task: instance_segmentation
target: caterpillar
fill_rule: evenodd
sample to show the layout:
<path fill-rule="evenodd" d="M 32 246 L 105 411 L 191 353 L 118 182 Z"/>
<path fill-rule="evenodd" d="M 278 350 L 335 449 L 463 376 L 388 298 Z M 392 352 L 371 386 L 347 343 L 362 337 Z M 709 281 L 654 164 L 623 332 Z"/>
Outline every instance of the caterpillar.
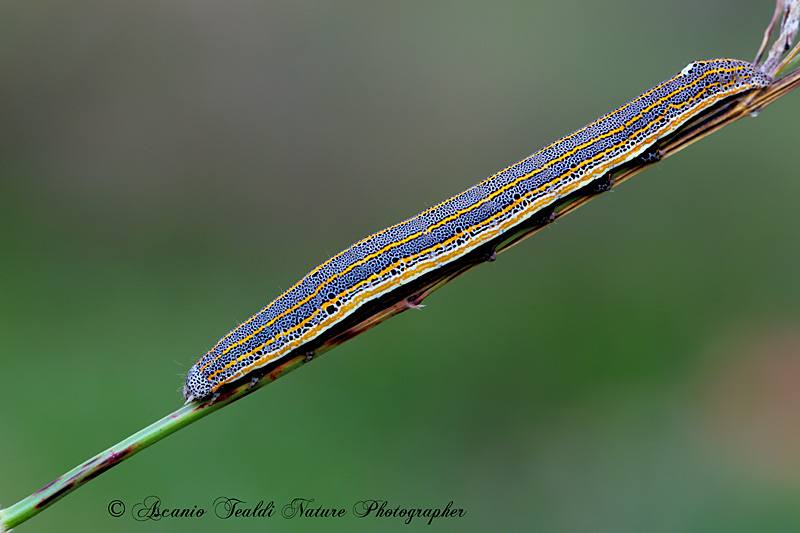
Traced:
<path fill-rule="evenodd" d="M 182 392 L 187 402 L 205 399 L 229 384 L 248 378 L 256 380 L 266 366 L 303 352 L 311 356 L 318 342 L 377 301 L 388 301 L 404 287 L 499 241 L 525 224 L 546 224 L 555 203 L 587 186 L 598 192 L 611 187 L 607 177 L 616 169 L 638 157 L 658 157 L 657 141 L 672 133 L 696 115 L 727 98 L 769 85 L 773 80 L 750 63 L 733 59 L 713 59 L 691 62 L 675 76 L 653 87 L 628 103 L 469 188 L 415 216 L 362 239 L 317 267 L 260 311 L 224 336 L 190 369 Z M 417 307 L 420 299 L 408 298 L 405 307 Z M 494 250 L 485 250 L 486 260 L 494 260 Z"/>

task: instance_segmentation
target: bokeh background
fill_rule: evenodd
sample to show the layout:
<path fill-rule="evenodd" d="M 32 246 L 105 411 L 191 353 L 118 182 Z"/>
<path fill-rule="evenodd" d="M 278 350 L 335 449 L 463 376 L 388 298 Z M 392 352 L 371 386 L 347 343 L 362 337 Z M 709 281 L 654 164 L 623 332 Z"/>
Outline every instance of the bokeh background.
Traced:
<path fill-rule="evenodd" d="M 752 59 L 773 8 L 772 1 L 727 0 L 519 2 L 192 2 L 3 2 L 0 6 L 0 434 L 0 504 L 9 506 L 86 459 L 180 406 L 182 375 L 215 341 L 329 256 L 367 234 L 419 212 L 618 106 L 697 59 L 725 56 Z M 399 519 L 220 521 L 211 517 L 144 524 L 105 511 L 111 498 L 132 505 L 156 494 L 166 507 L 210 507 L 218 495 L 283 503 L 301 496 L 327 507 L 346 507 L 362 499 L 387 499 L 392 506 L 465 508 L 465 518 L 435 521 L 430 530 L 643 531 L 780 531 L 800 528 L 800 271 L 797 152 L 800 125 L 800 93 L 786 96 L 753 120 L 740 121 L 649 170 L 432 295 L 423 311 L 404 313 L 236 404 L 194 424 L 101 476 L 20 527 L 18 531 L 399 530 L 428 527 L 421 519 L 407 526 Z"/>

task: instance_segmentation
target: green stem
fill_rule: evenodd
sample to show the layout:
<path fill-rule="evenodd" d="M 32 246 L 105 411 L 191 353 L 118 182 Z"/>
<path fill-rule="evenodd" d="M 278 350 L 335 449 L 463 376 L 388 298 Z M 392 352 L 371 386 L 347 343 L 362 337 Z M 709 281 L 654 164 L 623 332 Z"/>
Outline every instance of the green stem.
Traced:
<path fill-rule="evenodd" d="M 303 355 L 292 359 L 276 368 L 254 386 L 245 383 L 226 393 L 215 400 L 185 405 L 177 410 L 93 457 L 82 464 L 65 473 L 41 489 L 13 505 L 0 511 L 0 531 L 7 531 L 34 516 L 79 487 L 121 462 L 186 426 L 238 400 L 265 385 L 305 364 L 308 360 Z"/>

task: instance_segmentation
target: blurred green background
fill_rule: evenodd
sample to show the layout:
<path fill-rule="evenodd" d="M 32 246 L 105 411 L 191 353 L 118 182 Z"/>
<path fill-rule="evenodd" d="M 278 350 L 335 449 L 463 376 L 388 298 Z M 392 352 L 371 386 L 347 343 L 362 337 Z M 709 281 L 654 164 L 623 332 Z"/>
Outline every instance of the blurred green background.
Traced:
<path fill-rule="evenodd" d="M 451 2 L 3 2 L 0 6 L 0 218 L 1 236 L 0 505 L 11 505 L 74 466 L 181 405 L 182 373 L 222 336 L 315 266 L 359 238 L 432 205 L 620 105 L 697 59 L 726 56 L 751 60 L 774 7 L 772 1 L 607 1 L 473 3 Z M 800 136 L 800 95 L 793 92 L 752 120 L 738 122 L 647 171 L 431 296 L 424 311 L 404 313 L 230 408 L 194 424 L 100 477 L 20 527 L 18 531 L 393 530 L 428 527 L 423 520 L 359 519 L 171 520 L 145 524 L 109 516 L 106 507 L 113 498 L 132 505 L 156 494 L 166 507 L 205 507 L 219 496 L 283 503 L 302 496 L 324 506 L 349 508 L 360 499 L 387 499 L 391 506 L 465 508 L 465 518 L 435 521 L 430 530 L 645 531 L 780 531 L 800 528 L 800 282 L 797 140 Z"/>

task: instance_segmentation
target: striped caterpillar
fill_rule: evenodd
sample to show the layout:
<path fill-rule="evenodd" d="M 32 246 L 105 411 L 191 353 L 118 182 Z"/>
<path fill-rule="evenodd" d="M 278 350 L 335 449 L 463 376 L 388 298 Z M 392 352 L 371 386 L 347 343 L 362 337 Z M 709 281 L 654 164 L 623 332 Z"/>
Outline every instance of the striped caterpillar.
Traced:
<path fill-rule="evenodd" d="M 186 401 L 201 400 L 218 392 L 221 387 L 248 378 L 257 380 L 269 365 L 303 353 L 311 357 L 315 348 L 325 339 L 363 321 L 384 303 L 400 300 L 405 307 L 418 307 L 420 298 L 408 298 L 404 288 L 482 249 L 489 261 L 495 257 L 493 246 L 525 224 L 547 224 L 555 202 L 587 186 L 598 192 L 610 188 L 609 173 L 638 157 L 658 157 L 657 140 L 674 132 L 693 117 L 721 101 L 750 90 L 767 87 L 773 80 L 750 63 L 729 58 L 692 62 L 679 73 L 608 114 L 416 216 L 368 236 L 321 264 L 248 320 L 227 334 L 189 370 L 183 392 Z"/>

